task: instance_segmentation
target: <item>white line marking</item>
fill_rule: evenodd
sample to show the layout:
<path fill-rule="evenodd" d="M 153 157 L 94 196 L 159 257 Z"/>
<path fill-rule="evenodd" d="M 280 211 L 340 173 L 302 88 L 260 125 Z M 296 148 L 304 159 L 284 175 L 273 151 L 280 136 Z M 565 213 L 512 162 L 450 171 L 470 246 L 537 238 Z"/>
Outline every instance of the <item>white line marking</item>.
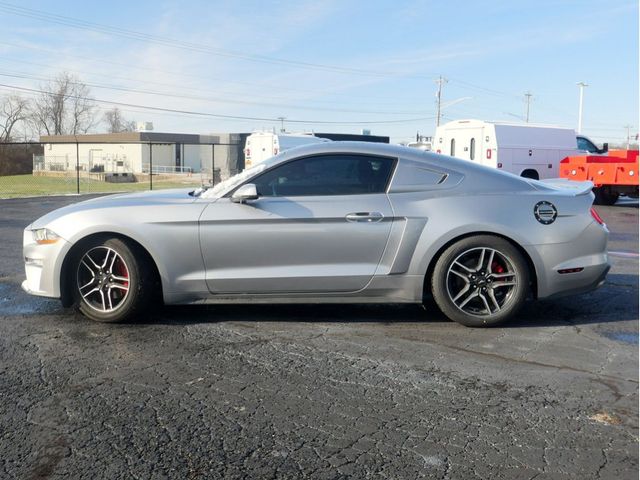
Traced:
<path fill-rule="evenodd" d="M 631 252 L 613 251 L 609 251 L 608 254 L 612 256 L 622 257 L 627 258 L 636 258 L 640 257 L 640 254 Z"/>

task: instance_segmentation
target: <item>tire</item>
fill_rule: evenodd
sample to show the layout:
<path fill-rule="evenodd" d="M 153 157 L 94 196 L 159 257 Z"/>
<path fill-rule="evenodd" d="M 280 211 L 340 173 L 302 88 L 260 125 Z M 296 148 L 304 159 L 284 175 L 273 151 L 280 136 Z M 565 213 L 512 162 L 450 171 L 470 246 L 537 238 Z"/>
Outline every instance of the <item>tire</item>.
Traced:
<path fill-rule="evenodd" d="M 526 261 L 518 249 L 505 239 L 489 235 L 478 235 L 465 238 L 448 247 L 437 259 L 431 280 L 432 294 L 436 303 L 444 315 L 456 322 L 469 327 L 485 327 L 497 325 L 510 319 L 521 309 L 530 291 L 530 272 Z"/>
<path fill-rule="evenodd" d="M 117 238 L 102 237 L 92 239 L 84 243 L 77 249 L 71 266 L 73 279 L 72 286 L 76 303 L 80 312 L 94 321 L 110 323 L 121 322 L 134 318 L 148 306 L 153 294 L 155 284 L 152 270 L 147 259 L 146 253 L 136 246 Z"/>
<path fill-rule="evenodd" d="M 601 205 L 614 205 L 617 201 L 619 197 L 619 193 L 613 192 L 607 187 L 598 187 L 593 189 L 595 197 L 594 204 Z"/>

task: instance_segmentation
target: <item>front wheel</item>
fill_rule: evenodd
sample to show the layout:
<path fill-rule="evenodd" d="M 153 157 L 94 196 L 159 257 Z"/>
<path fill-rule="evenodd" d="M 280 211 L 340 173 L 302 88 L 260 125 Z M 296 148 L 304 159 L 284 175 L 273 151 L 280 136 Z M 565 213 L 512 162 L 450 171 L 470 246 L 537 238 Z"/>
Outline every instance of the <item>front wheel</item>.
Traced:
<path fill-rule="evenodd" d="M 73 284 L 75 297 L 79 310 L 90 319 L 101 322 L 121 322 L 132 318 L 148 305 L 153 286 L 151 272 L 143 254 L 133 246 L 118 238 L 95 238 L 83 244 L 76 252 L 73 268 L 74 279 Z"/>
<path fill-rule="evenodd" d="M 521 308 L 529 292 L 530 275 L 527 263 L 517 248 L 503 238 L 487 235 L 479 235 L 460 240 L 447 248 L 437 260 L 432 277 L 432 293 L 435 301 L 442 312 L 450 319 L 467 326 L 479 327 L 496 325 L 509 319 Z"/>

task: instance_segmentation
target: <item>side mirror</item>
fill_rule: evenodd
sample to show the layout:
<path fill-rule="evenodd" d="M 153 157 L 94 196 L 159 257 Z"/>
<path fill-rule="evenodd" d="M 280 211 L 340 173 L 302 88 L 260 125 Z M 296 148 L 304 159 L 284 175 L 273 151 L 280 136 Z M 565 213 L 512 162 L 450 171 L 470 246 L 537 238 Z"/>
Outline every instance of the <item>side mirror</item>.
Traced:
<path fill-rule="evenodd" d="M 255 200 L 259 198 L 255 184 L 244 184 L 234 192 L 230 200 L 235 203 L 245 203 L 250 200 Z"/>
<path fill-rule="evenodd" d="M 604 144 L 603 142 L 603 147 L 601 151 L 601 153 L 607 153 L 609 149 L 609 144 L 605 142 Z"/>

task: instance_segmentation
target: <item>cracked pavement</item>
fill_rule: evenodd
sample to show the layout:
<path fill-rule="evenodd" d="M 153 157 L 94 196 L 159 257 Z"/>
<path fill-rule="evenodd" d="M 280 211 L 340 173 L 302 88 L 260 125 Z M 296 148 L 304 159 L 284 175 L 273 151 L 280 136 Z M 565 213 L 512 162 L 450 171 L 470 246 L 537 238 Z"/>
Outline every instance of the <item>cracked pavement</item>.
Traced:
<path fill-rule="evenodd" d="M 469 329 L 450 322 L 433 310 L 409 306 L 264 306 L 168 307 L 133 325 L 94 324 L 55 301 L 30 297 L 22 292 L 21 230 L 33 219 L 76 198 L 56 198 L 1 201 L 0 241 L 0 478 L 333 478 L 637 479 L 638 470 L 638 257 L 615 254 L 607 283 L 595 293 L 528 304 L 516 320 L 498 329 Z M 638 203 L 627 201 L 613 207 L 597 207 L 611 230 L 610 252 L 638 253 Z"/>

